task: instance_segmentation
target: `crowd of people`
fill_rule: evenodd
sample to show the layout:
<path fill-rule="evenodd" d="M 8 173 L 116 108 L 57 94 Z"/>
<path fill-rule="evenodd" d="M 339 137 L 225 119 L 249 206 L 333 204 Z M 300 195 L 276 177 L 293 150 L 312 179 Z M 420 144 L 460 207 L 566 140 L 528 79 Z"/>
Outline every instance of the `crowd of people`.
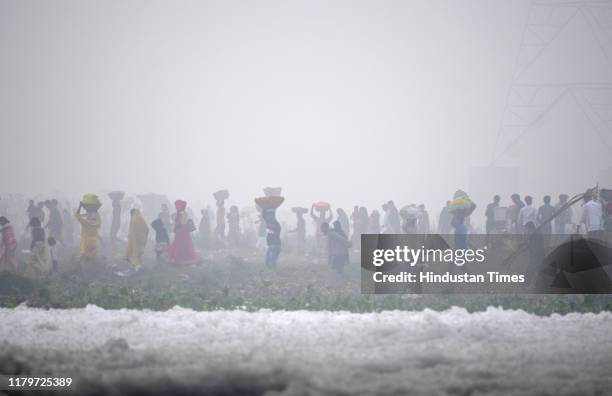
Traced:
<path fill-rule="evenodd" d="M 19 212 L 20 199 L 3 199 L 0 216 L 0 271 L 19 272 L 36 276 L 59 270 L 60 250 L 65 258 L 76 251 L 75 241 L 79 238 L 78 253 L 81 261 L 94 261 L 102 255 L 117 257 L 130 264 L 129 270 L 120 274 L 137 272 L 142 270 L 146 251 L 154 252 L 155 261 L 178 265 L 197 264 L 207 252 L 230 250 L 265 250 L 265 266 L 275 269 L 282 251 L 326 261 L 340 274 L 349 263 L 351 250 L 358 250 L 362 234 L 426 234 L 434 232 L 455 235 L 455 248 L 466 246 L 469 232 L 483 232 L 470 225 L 476 204 L 460 189 L 437 216 L 437 227 L 433 224 L 424 205 L 411 204 L 398 208 L 392 199 L 377 209 L 368 210 L 365 206 L 354 206 L 350 215 L 340 207 L 333 210 L 328 202 L 315 202 L 310 208 L 296 207 L 291 209 L 295 216 L 295 227 L 277 219 L 277 211 L 284 198 L 277 196 L 256 199 L 255 211 L 233 205 L 226 213 L 225 202 L 230 197 L 226 189 L 214 194 L 217 210 L 202 209 L 198 227 L 186 200 L 175 200 L 172 214 L 167 203 L 162 203 L 154 219 L 145 219 L 142 209 L 132 202 L 129 209 L 124 201 L 125 193 L 116 191 L 109 194 L 112 211 L 108 240 L 101 235 L 103 217 L 100 212 L 102 204 L 97 195 L 85 194 L 74 211 L 68 202 L 63 206 L 55 199 L 37 202 L 32 200 Z M 579 205 L 580 217 L 576 216 L 576 208 L 567 206 L 569 195 L 561 194 L 554 206 L 550 196 L 543 196 L 541 205 L 536 205 L 532 196 L 510 195 L 508 206 L 503 206 L 501 197 L 496 195 L 483 211 L 486 234 L 517 234 L 538 232 L 542 234 L 583 232 L 594 235 L 604 231 L 606 208 L 595 189 L 584 194 L 584 201 Z M 308 234 L 306 214 L 310 215 L 314 232 Z M 19 245 L 24 253 L 22 264 L 18 265 L 17 254 Z M 270 206 L 265 202 L 269 198 L 275 202 Z"/>
<path fill-rule="evenodd" d="M 486 234 L 497 233 L 523 234 L 535 229 L 542 234 L 557 234 L 584 233 L 595 236 L 604 232 L 606 226 L 605 221 L 605 208 L 599 196 L 597 189 L 590 189 L 582 196 L 582 204 L 578 206 L 580 210 L 580 217 L 576 215 L 574 206 L 567 206 L 569 196 L 565 194 L 560 194 L 556 203 L 552 204 L 551 196 L 545 194 L 540 205 L 535 204 L 533 196 L 527 195 L 522 199 L 519 194 L 512 194 L 510 198 L 511 204 L 506 207 L 500 205 L 501 199 L 499 195 L 495 195 L 492 202 L 487 205 L 485 212 L 486 223 L 485 230 Z"/>

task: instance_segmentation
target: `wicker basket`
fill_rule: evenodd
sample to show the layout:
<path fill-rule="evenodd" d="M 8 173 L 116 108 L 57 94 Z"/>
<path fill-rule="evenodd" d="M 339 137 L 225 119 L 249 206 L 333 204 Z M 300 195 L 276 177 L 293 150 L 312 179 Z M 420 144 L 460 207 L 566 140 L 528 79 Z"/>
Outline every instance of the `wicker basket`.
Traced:
<path fill-rule="evenodd" d="M 229 198 L 229 194 L 228 190 L 224 189 L 225 190 L 220 190 L 212 194 L 216 201 L 222 201 L 227 199 Z"/>
<path fill-rule="evenodd" d="M 255 198 L 255 204 L 260 208 L 265 210 L 266 209 L 275 209 L 279 207 L 284 201 L 284 197 L 278 196 L 266 196 L 268 197 L 263 197 Z"/>
<path fill-rule="evenodd" d="M 108 197 L 112 200 L 121 200 L 124 198 L 125 194 L 125 192 L 117 190 L 109 193 L 108 192 Z"/>
<path fill-rule="evenodd" d="M 322 201 L 320 201 L 313 204 L 313 206 L 319 211 L 326 211 L 330 209 L 331 207 L 331 206 L 328 202 Z"/>
<path fill-rule="evenodd" d="M 97 195 L 93 194 L 85 194 L 82 199 L 81 201 L 81 205 L 85 210 L 89 212 L 93 211 L 97 211 L 102 205 Z"/>

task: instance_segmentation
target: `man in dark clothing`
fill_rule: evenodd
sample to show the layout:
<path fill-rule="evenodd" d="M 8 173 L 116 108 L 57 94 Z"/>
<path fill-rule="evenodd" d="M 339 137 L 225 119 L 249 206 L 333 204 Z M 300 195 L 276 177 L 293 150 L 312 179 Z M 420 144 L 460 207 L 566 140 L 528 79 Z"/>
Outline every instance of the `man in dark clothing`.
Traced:
<path fill-rule="evenodd" d="M 281 240 L 280 236 L 281 230 L 281 224 L 276 220 L 266 223 L 268 232 L 266 238 L 267 247 L 266 258 L 266 264 L 269 268 L 276 269 L 277 265 L 278 258 L 280 254 L 281 248 Z"/>
<path fill-rule="evenodd" d="M 495 208 L 499 207 L 500 197 L 499 195 L 494 195 L 492 203 L 488 204 L 485 212 L 486 222 L 486 234 L 489 234 L 495 230 L 495 220 L 494 216 Z"/>
<path fill-rule="evenodd" d="M 158 218 L 151 223 L 152 228 L 154 229 L 156 234 L 155 238 L 156 240 L 156 244 L 155 248 L 157 261 L 160 261 L 166 258 L 167 251 L 169 243 L 169 238 L 167 230 L 161 213 Z"/>
<path fill-rule="evenodd" d="M 453 216 L 449 211 L 450 201 L 447 201 L 446 205 L 441 211 L 439 218 L 438 226 L 438 230 L 441 235 L 447 235 L 452 233 L 452 228 L 451 224 Z"/>
<path fill-rule="evenodd" d="M 39 275 L 45 271 L 46 263 L 46 236 L 40 220 L 36 216 L 30 220 L 29 226 L 31 231 L 30 260 L 28 270 L 33 270 L 36 275 Z"/>
<path fill-rule="evenodd" d="M 321 226 L 321 231 L 327 240 L 327 249 L 329 264 L 334 270 L 340 274 L 343 272 L 344 268 L 349 262 L 349 248 L 351 247 L 351 243 L 342 229 L 339 222 L 335 220 L 333 229 L 330 228 L 328 223 L 324 222 Z"/>
<path fill-rule="evenodd" d="M 267 248 L 265 262 L 266 266 L 272 269 L 276 269 L 278 260 L 281 250 L 281 240 L 280 236 L 282 227 L 275 217 L 275 209 L 266 209 L 262 211 L 262 217 L 265 222 L 267 231 L 266 240 Z"/>
<path fill-rule="evenodd" d="M 511 199 L 513 203 L 510 207 L 508 212 L 510 223 L 510 228 L 513 233 L 520 234 L 522 233 L 522 225 L 518 221 L 519 214 L 521 210 L 525 205 L 520 198 L 519 194 L 516 193 L 511 195 Z"/>
<path fill-rule="evenodd" d="M 389 223 L 392 230 L 394 234 L 399 234 L 401 229 L 400 225 L 401 221 L 398 209 L 395 205 L 393 200 L 389 200 L 391 201 L 388 201 L 387 206 L 389 213 Z"/>
<path fill-rule="evenodd" d="M 36 217 L 37 219 L 39 216 L 38 208 L 35 204 L 33 200 L 30 200 L 29 203 L 27 210 L 28 220 L 30 220 Z"/>
<path fill-rule="evenodd" d="M 29 200 L 29 205 L 27 209 L 28 219 L 30 222 L 33 218 L 37 218 L 42 224 L 44 221 L 44 212 L 42 208 L 42 206 L 45 204 L 41 202 L 37 204 L 35 204 L 33 200 Z M 30 226 L 28 221 L 28 223 L 28 229 Z"/>
<path fill-rule="evenodd" d="M 46 205 L 49 210 L 49 218 L 47 224 L 47 228 L 49 231 L 49 236 L 54 238 L 55 240 L 62 241 L 63 218 L 58 206 L 58 201 L 55 199 L 49 201 L 47 201 Z"/>
<path fill-rule="evenodd" d="M 537 220 L 540 225 L 550 220 L 555 212 L 555 208 L 550 204 L 552 198 L 547 194 L 543 199 L 544 204 L 539 207 L 537 215 Z M 544 235 L 548 235 L 552 233 L 552 222 L 547 222 L 549 223 L 543 225 L 540 229 L 540 233 Z"/>

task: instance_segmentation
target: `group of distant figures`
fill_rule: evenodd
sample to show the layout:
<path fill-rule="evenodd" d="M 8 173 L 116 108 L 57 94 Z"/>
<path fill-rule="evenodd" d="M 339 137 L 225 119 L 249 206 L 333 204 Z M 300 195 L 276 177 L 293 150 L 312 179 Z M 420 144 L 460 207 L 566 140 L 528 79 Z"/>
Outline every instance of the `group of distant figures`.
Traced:
<path fill-rule="evenodd" d="M 500 205 L 501 199 L 499 195 L 495 195 L 492 202 L 487 205 L 485 212 L 485 230 L 487 234 L 497 234 L 501 233 L 518 234 L 538 232 L 545 235 L 552 234 L 558 234 L 585 233 L 594 236 L 603 233 L 606 227 L 606 217 L 604 204 L 598 195 L 597 189 L 587 191 L 584 195 L 581 207 L 581 216 L 575 219 L 574 208 L 567 205 L 569 196 L 561 193 L 555 206 L 551 204 L 551 197 L 547 195 L 543 197 L 542 204 L 536 207 L 533 201 L 533 197 L 528 195 L 521 199 L 519 194 L 512 194 L 510 198 L 511 204 L 506 207 Z M 443 226 L 442 215 L 440 225 Z M 445 231 L 451 231 L 448 227 Z"/>
<path fill-rule="evenodd" d="M 131 272 L 138 272 L 143 266 L 143 258 L 148 242 L 153 239 L 156 261 L 174 264 L 194 264 L 201 261 L 201 252 L 219 250 L 265 248 L 265 265 L 272 269 L 276 268 L 281 251 L 286 249 L 298 254 L 326 260 L 333 269 L 340 273 L 348 265 L 351 249 L 359 250 L 361 234 L 429 234 L 432 230 L 431 219 L 424 205 L 408 205 L 398 209 L 392 200 L 382 205 L 382 215 L 376 208 L 369 213 L 366 207 L 355 206 L 350 216 L 341 208 L 335 209 L 335 216 L 330 205 L 313 205 L 309 210 L 305 208 L 293 208 L 296 218 L 296 226 L 282 233 L 283 227 L 276 217 L 276 209 L 259 209 L 251 228 L 240 226 L 246 218 L 237 206 L 232 206 L 227 214 L 224 205 L 227 195 L 215 196 L 217 203 L 214 229 L 208 209 L 200 211 L 202 215 L 197 228 L 186 201 L 175 200 L 175 210 L 172 214 L 167 204 L 162 204 L 158 216 L 149 224 L 138 207 L 130 209 L 126 240 L 119 238 L 123 210 L 121 202 L 123 194 L 111 196 L 113 210 L 108 248 L 131 264 Z M 81 202 L 76 211 L 63 207 L 54 199 L 37 203 L 30 201 L 25 213 L 28 220 L 19 242 L 4 205 L 0 218 L 0 271 L 23 272 L 38 275 L 58 270 L 59 260 L 58 248 L 71 253 L 76 231 L 80 227 L 79 255 L 83 260 L 94 259 L 100 254 L 100 231 L 102 220 L 98 210 L 101 205 L 94 194 L 90 194 L 91 203 Z M 515 234 L 538 232 L 543 234 L 580 232 L 576 226 L 583 225 L 584 231 L 592 235 L 603 232 L 605 208 L 594 191 L 586 195 L 579 221 L 574 224 L 574 211 L 571 207 L 565 208 L 569 195 L 561 194 L 557 203 L 552 206 L 550 196 L 545 196 L 541 205 L 536 208 L 532 197 L 512 194 L 510 206 L 501 206 L 501 197 L 495 196 L 484 212 L 486 234 L 504 233 Z M 437 233 L 464 235 L 471 231 L 469 214 L 458 216 L 452 209 L 453 202 L 449 201 L 438 217 Z M 16 255 L 18 244 L 27 244 L 25 270 L 19 270 Z M 309 237 L 304 216 L 309 212 L 315 232 Z M 197 232 L 196 244 L 191 235 Z M 150 236 L 149 229 L 154 230 L 154 237 Z"/>

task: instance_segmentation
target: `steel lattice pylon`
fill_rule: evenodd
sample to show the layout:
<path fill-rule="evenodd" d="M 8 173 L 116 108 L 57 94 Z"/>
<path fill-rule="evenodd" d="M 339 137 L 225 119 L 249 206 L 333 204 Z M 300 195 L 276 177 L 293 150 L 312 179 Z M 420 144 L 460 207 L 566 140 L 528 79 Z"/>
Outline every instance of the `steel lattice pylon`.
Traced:
<path fill-rule="evenodd" d="M 586 117 L 604 147 L 612 154 L 612 1 L 540 1 L 532 2 L 523 33 L 515 67 L 500 124 L 490 165 L 493 166 L 511 150 L 515 144 L 528 134 L 532 127 L 545 117 L 561 99 L 569 97 Z M 583 41 L 589 44 L 599 63 L 597 73 L 583 73 L 586 75 L 556 75 L 557 70 L 549 70 L 555 78 L 541 78 L 548 73 L 532 76 L 530 72 L 560 38 L 573 39 L 574 32 L 584 33 Z M 590 59 L 584 59 L 586 66 Z"/>

